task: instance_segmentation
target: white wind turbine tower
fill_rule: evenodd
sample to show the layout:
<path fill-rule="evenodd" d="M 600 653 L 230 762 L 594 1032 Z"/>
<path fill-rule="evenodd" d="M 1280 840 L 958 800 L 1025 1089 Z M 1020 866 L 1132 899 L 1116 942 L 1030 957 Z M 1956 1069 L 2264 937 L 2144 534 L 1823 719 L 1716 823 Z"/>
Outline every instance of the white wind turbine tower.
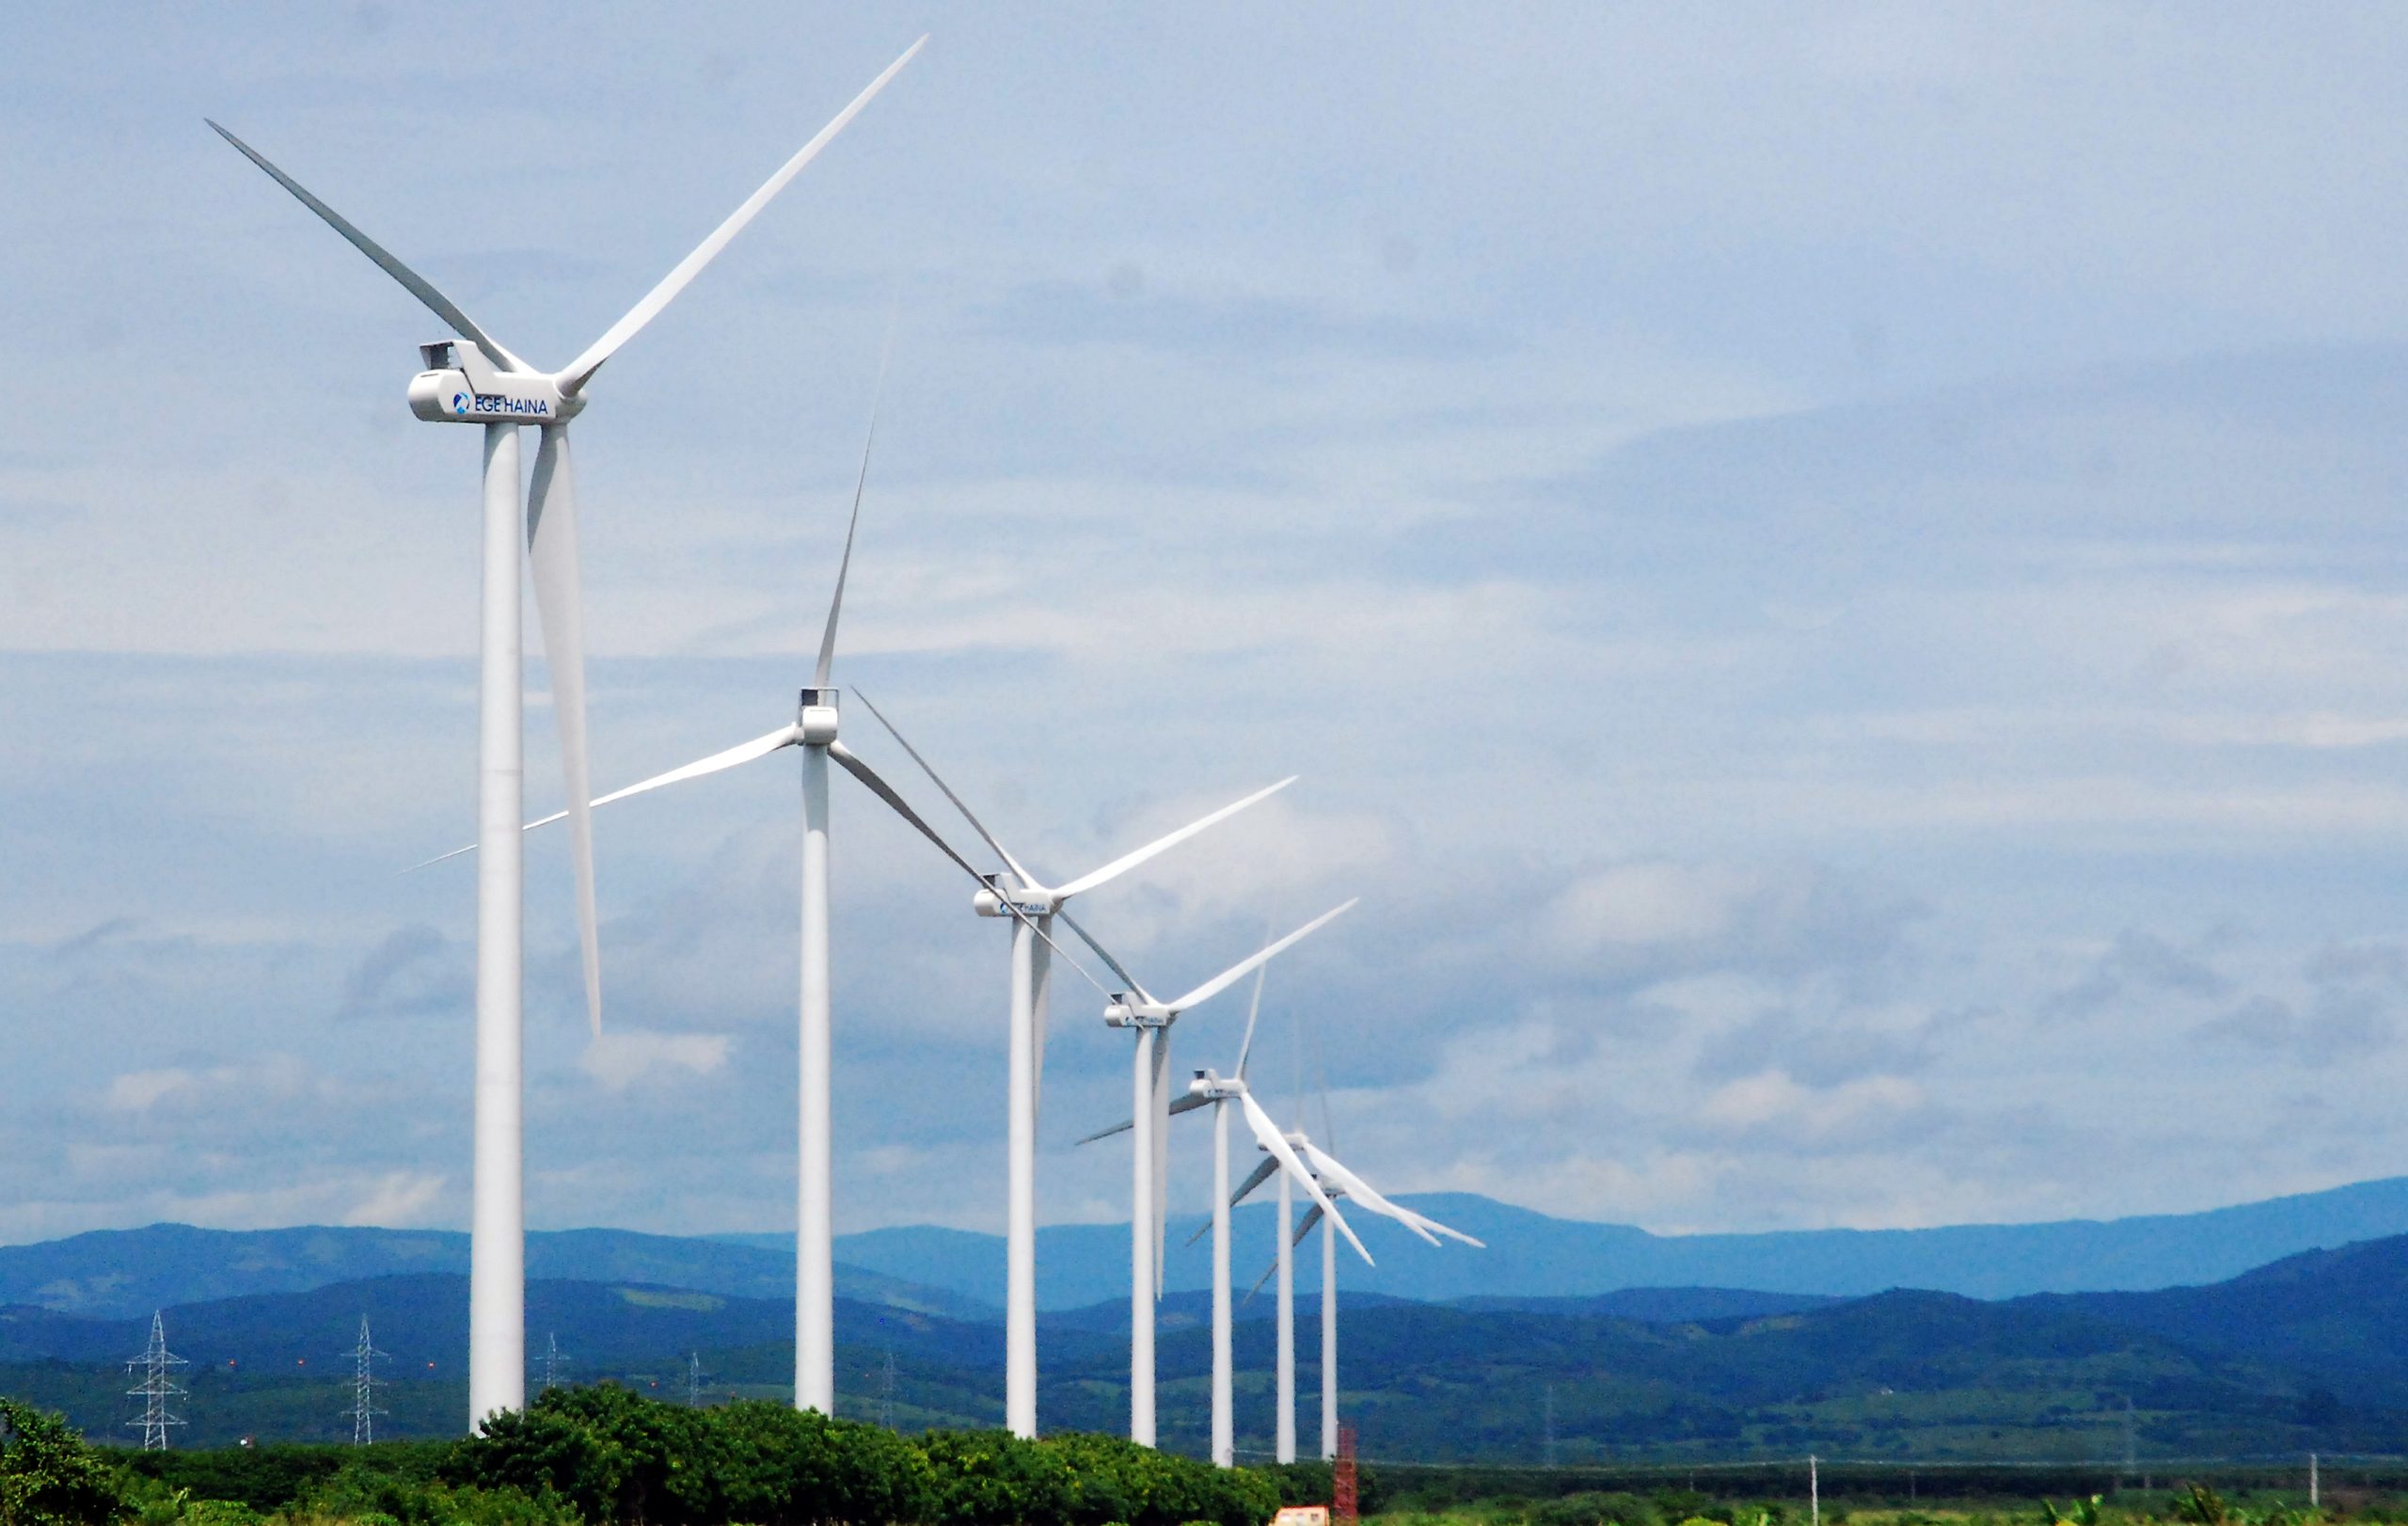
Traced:
<path fill-rule="evenodd" d="M 504 347 L 436 287 L 221 125 L 209 125 L 449 325 L 458 339 L 420 346 L 427 366 L 408 387 L 411 409 L 420 420 L 483 424 L 483 622 L 480 708 L 477 1013 L 471 1271 L 469 1419 L 472 1430 L 493 1412 L 523 1408 L 525 1384 L 522 1121 L 522 663 L 518 537 L 525 533 L 561 739 L 589 1022 L 599 1033 L 600 1001 L 588 802 L 581 602 L 567 423 L 583 409 L 594 374 L 670 303 L 924 45 L 925 37 L 909 48 L 592 345 L 558 372 L 543 373 Z M 537 425 L 541 437 L 521 528 L 518 427 Z"/>
<path fill-rule="evenodd" d="M 1049 888 L 1009 852 L 864 694 L 863 702 L 1006 866 L 1006 872 L 985 877 L 973 903 L 977 915 L 1014 918 L 1010 970 L 1006 1270 L 1006 1426 L 1023 1438 L 1037 1435 L 1035 1142 L 1041 1087 L 1050 971 L 1051 925 L 1056 916 L 1115 970 L 1123 973 L 1111 956 L 1065 909 L 1071 898 L 1107 882 L 1294 782 L 1292 774 L 1076 879 Z"/>
<path fill-rule="evenodd" d="M 1148 1447 L 1156 1444 L 1155 1379 L 1156 1303 L 1162 1293 L 1163 1236 L 1167 1179 L 1168 1120 L 1173 1109 L 1166 1080 L 1172 1026 L 1182 1013 L 1207 1001 L 1356 904 L 1350 899 L 1174 1000 L 1159 1001 L 1107 954 L 1103 956 L 1129 989 L 1115 994 L 1103 1017 L 1108 1025 L 1133 1029 L 1136 1037 L 1132 1121 L 1082 1138 L 1081 1145 L 1128 1130 L 1133 1136 L 1131 1421 L 1131 1439 Z M 1181 1101 L 1193 1107 L 1206 1099 L 1196 1097 Z M 1226 1186 L 1226 1166 L 1216 1186 Z"/>

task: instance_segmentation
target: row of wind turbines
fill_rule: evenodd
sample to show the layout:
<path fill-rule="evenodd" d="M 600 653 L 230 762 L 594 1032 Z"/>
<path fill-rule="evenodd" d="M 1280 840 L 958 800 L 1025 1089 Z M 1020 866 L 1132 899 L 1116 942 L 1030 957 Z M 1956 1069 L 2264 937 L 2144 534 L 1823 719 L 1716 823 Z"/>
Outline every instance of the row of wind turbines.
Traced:
<path fill-rule="evenodd" d="M 1104 1022 L 1135 1037 L 1131 1121 L 1088 1137 L 1132 1134 L 1132 1439 L 1155 1443 L 1155 1306 L 1161 1296 L 1169 1117 L 1211 1105 L 1214 1113 L 1212 1459 L 1233 1463 L 1229 1209 L 1275 1175 L 1280 1195 L 1277 1457 L 1294 1457 L 1292 1248 L 1323 1224 L 1323 1452 L 1335 1446 L 1335 1229 L 1368 1264 L 1370 1255 L 1337 1206 L 1342 1197 L 1430 1240 L 1468 1238 L 1386 1199 L 1302 1133 L 1280 1129 L 1245 1082 L 1265 964 L 1356 904 L 1343 902 L 1174 999 L 1157 998 L 1069 912 L 1069 904 L 1293 783 L 1283 778 L 1081 876 L 1049 883 L 1010 852 L 865 694 L 861 700 L 1002 865 L 984 872 L 954 848 L 879 772 L 840 741 L 839 691 L 832 685 L 838 629 L 876 431 L 875 406 L 817 659 L 794 719 L 757 738 L 597 798 L 592 796 L 586 740 L 581 592 L 568 430 L 601 366 L 668 305 L 922 50 L 925 36 L 905 51 L 580 356 L 549 373 L 511 352 L 431 283 L 225 127 L 209 125 L 448 325 L 453 337 L 420 346 L 425 366 L 407 389 L 417 418 L 483 426 L 483 579 L 478 807 L 477 857 L 476 1038 L 468 1426 L 525 1405 L 523 1146 L 523 833 L 567 820 L 587 1013 L 598 1037 L 602 1008 L 592 848 L 592 810 L 798 748 L 802 795 L 795 1405 L 835 1412 L 829 898 L 830 763 L 847 771 L 973 881 L 974 914 L 1009 922 L 1006 1422 L 1018 1435 L 1037 1435 L 1036 1156 L 1047 1017 L 1056 957 L 1105 995 Z M 524 821 L 522 628 L 518 544 L 525 536 L 559 736 L 567 808 L 535 821 Z M 1205 1069 L 1177 1100 L 1168 1082 L 1170 1031 L 1179 1017 L 1252 975 L 1258 977 L 1254 1006 L 1231 1076 Z M 1228 1187 L 1228 1142 L 1231 1102 L 1266 1157 L 1234 1193 Z M 1120 988 L 1106 989 L 1055 938 L 1065 930 L 1113 972 Z M 539 431 L 531 477 L 522 503 L 519 430 Z M 1312 1201 L 1301 1227 L 1291 1217 L 1296 1191 Z"/>

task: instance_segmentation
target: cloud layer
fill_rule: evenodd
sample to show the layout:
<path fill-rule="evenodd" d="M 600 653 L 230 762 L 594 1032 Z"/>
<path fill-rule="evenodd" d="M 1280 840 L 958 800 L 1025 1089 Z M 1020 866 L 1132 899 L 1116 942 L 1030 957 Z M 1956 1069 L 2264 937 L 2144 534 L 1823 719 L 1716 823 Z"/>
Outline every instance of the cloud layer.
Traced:
<path fill-rule="evenodd" d="M 891 293 L 902 313 L 840 660 L 1033 866 L 1069 875 L 1289 771 L 1304 783 L 1094 899 L 1089 924 L 1154 983 L 1196 978 L 1349 894 L 1366 904 L 1276 968 L 1257 1066 L 1384 1188 L 1457 1188 L 1661 1229 L 1910 1224 L 2191 1208 L 2398 1169 L 2408 619 L 2398 535 L 2408 296 L 2394 277 L 2405 26 L 2384 11 L 2165 19 L 2144 8 L 1971 17 L 1909 7 L 1693 15 L 1568 7 L 1484 19 L 1329 10 L 1016 16 L 939 8 L 930 50 L 600 382 L 580 436 L 597 782 L 634 779 L 788 721 L 823 610 Z M 242 21 L 164 9 L 135 30 L 63 14 L 0 53 L 16 340 L 30 361 L 0 384 L 0 1239 L 149 1221 L 463 1223 L 467 1182 L 469 881 L 459 863 L 395 873 L 460 841 L 472 817 L 476 575 L 470 434 L 419 428 L 400 394 L 433 321 L 198 124 L 224 119 L 540 359 L 579 348 L 919 29 L 919 12 L 717 14 L 704 26 L 607 8 L 547 56 L 496 58 L 450 18 L 369 8 Z M 530 1200 L 539 1224 L 783 1228 L 793 1194 L 796 781 L 786 755 L 600 819 L 608 1031 L 585 1036 L 560 844 L 529 852 Z M 836 996 L 844 1226 L 1000 1220 L 1004 948 L 948 867 L 839 780 Z M 1124 1213 L 1124 1164 L 1069 1141 L 1124 1108 L 1126 1050 L 1065 971 L 1046 1074 L 1045 1214 Z M 1233 1059 L 1242 993 L 1180 1025 L 1179 1065 Z M 547 720 L 530 710 L 530 811 L 556 803 Z M 910 765 L 853 704 L 846 737 L 901 784 Z M 444 153 L 467 99 L 480 133 L 543 151 Z M 1201 1149 L 1183 1138 L 1174 1192 L 1201 1200 Z"/>

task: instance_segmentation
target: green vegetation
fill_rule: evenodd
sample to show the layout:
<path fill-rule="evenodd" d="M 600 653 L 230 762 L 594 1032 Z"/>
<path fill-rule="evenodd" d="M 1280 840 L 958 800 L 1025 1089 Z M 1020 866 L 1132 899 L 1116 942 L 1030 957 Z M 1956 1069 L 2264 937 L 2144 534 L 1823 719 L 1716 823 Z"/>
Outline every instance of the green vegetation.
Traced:
<path fill-rule="evenodd" d="M 366 1448 L 295 1446 L 118 1454 L 88 1445 L 58 1418 L 0 1400 L 8 1435 L 0 1457 L 0 1526 L 1262 1526 L 1290 1488 L 1310 1483 L 1264 1469 L 1222 1470 L 1101 1436 L 1069 1435 L 1029 1442 L 997 1431 L 933 1431 L 915 1438 L 758 1400 L 689 1409 L 608 1385 L 551 1391 L 526 1411 L 499 1418 L 479 1439 L 388 1443 Z"/>

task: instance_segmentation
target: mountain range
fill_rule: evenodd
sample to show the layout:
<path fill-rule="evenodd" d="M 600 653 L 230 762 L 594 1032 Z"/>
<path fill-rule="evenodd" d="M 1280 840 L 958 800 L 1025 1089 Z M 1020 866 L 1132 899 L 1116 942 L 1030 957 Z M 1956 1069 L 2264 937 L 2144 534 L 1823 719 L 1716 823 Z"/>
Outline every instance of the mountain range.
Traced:
<path fill-rule="evenodd" d="M 2128 1446 L 2147 1457 L 2398 1451 L 2408 1432 L 2408 1235 L 2294 1256 L 2217 1284 L 2138 1293 L 2045 1294 L 1990 1302 L 1921 1290 L 1835 1299 L 1710 1289 L 1640 1289 L 1580 1299 L 1478 1298 L 1439 1305 L 1363 1294 L 1345 1298 L 1340 1334 L 1343 1401 L 1372 1455 L 1491 1461 L 1532 1459 L 1545 1413 L 1564 1461 L 1798 1454 L 2087 1461 L 2111 1469 Z M 344 1437 L 358 1320 L 372 1319 L 395 1434 L 450 1434 L 465 1401 L 466 1284 L 456 1273 L 416 1273 L 186 1305 L 165 1311 L 171 1345 L 187 1359 L 189 1440 Z M 789 1302 L 638 1284 L 545 1280 L 530 1283 L 529 1330 L 558 1338 L 569 1380 L 602 1378 L 681 1395 L 691 1373 L 703 1396 L 783 1397 L 791 1361 Z M 844 1298 L 838 1301 L 840 1411 L 863 1417 L 890 1409 L 905 1426 L 993 1424 L 1000 1417 L 1001 1326 Z M 15 1305 L 0 1309 L 0 1391 L 56 1407 L 105 1436 L 129 1414 L 123 1361 L 148 1335 L 148 1318 L 103 1319 Z M 1041 1410 L 1050 1428 L 1117 1429 L 1126 1419 L 1126 1298 L 1043 1319 Z M 1159 1358 L 1165 1445 L 1199 1451 L 1209 1356 L 1204 1298 L 1178 1293 L 1164 1300 Z M 1271 1308 L 1259 1298 L 1245 1306 L 1235 1342 L 1243 1434 L 1267 1439 Z M 1307 1396 L 1317 1385 L 1316 1299 L 1303 1298 L 1299 1384 Z"/>
<path fill-rule="evenodd" d="M 2040 1293 L 2137 1291 L 2216 1282 L 2296 1253 L 2408 1232 L 2408 1178 L 2393 1178 L 2190 1215 L 1905 1230 L 1661 1235 L 1633 1227 L 1563 1219 L 1468 1194 L 1411 1195 L 1402 1200 L 1488 1243 L 1432 1251 L 1386 1221 L 1354 1216 L 1378 1265 L 1341 1261 L 1340 1288 L 1433 1303 L 1469 1297 L 1582 1298 L 1630 1289 L 1709 1287 L 1844 1298 L 1901 1286 L 1993 1299 Z M 455 1232 L 325 1227 L 231 1232 L 160 1224 L 0 1248 L 0 1302 L 123 1318 L 164 1306 L 393 1275 L 466 1272 L 467 1237 Z M 742 1297 L 790 1297 L 791 1240 L 781 1234 L 670 1236 L 593 1228 L 529 1235 L 530 1277 L 654 1284 Z M 1004 1259 L 999 1236 L 922 1225 L 840 1236 L 839 1294 L 871 1303 L 979 1321 L 1002 1302 Z M 1074 1223 L 1039 1230 L 1040 1307 L 1068 1311 L 1126 1296 L 1127 1226 Z M 1201 1217 L 1173 1220 L 1164 1285 L 1184 1292 L 1209 1287 L 1209 1242 L 1187 1243 Z M 1234 1216 L 1241 1280 L 1250 1281 L 1271 1252 L 1270 1206 L 1248 1203 Z"/>

